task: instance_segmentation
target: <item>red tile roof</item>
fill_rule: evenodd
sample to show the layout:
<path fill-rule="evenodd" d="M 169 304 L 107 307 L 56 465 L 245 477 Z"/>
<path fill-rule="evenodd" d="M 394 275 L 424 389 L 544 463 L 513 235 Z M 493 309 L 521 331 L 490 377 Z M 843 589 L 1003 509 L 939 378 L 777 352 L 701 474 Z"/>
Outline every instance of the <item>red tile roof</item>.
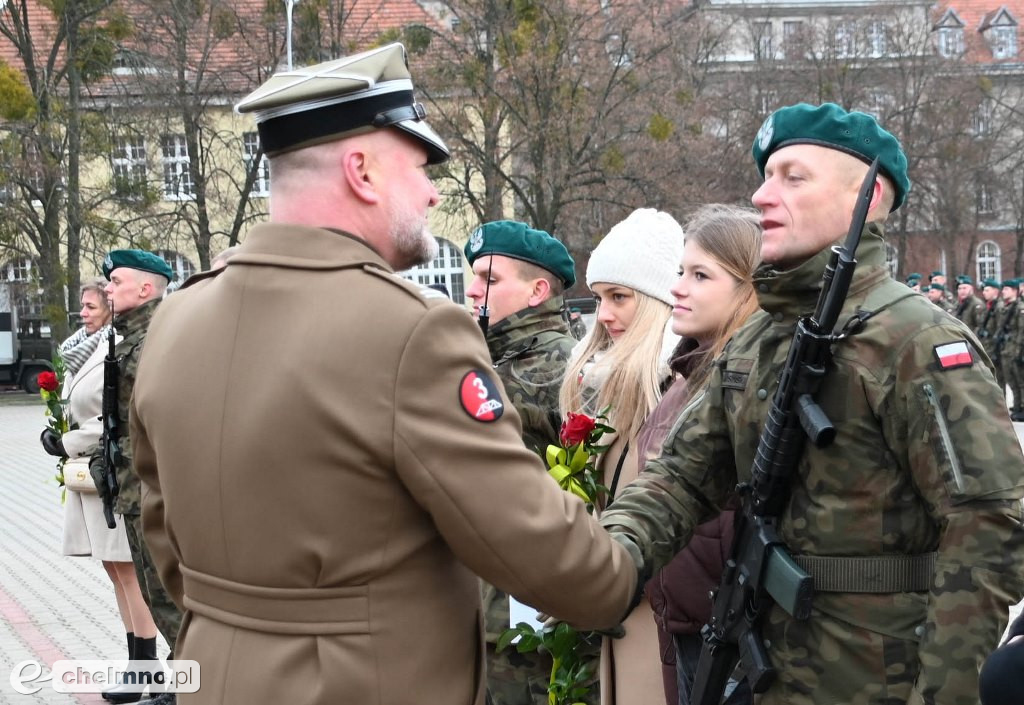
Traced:
<path fill-rule="evenodd" d="M 1021 43 L 1021 32 L 1018 24 L 1024 16 L 1024 0 L 1009 0 L 1003 3 L 996 0 L 941 0 L 933 6 L 932 15 L 933 23 L 940 23 L 951 9 L 963 24 L 966 58 L 971 61 L 989 63 L 1020 63 L 1024 48 Z M 1004 9 L 1013 20 L 1017 38 L 1017 55 L 1001 59 L 994 58 L 989 40 L 992 24 Z"/>
<path fill-rule="evenodd" d="M 270 65 L 276 60 L 285 63 L 285 0 L 277 0 L 281 8 L 270 15 L 266 12 L 269 0 L 231 0 L 206 4 L 207 12 L 198 22 L 189 22 L 188 47 L 188 68 L 192 77 L 204 72 L 204 93 L 235 97 L 254 88 L 277 67 Z M 334 32 L 340 39 L 340 56 L 369 48 L 379 43 L 385 34 L 395 35 L 410 25 L 424 25 L 434 31 L 447 31 L 447 24 L 414 0 L 349 0 L 342 5 L 345 12 L 342 29 Z M 152 56 L 158 67 L 167 63 L 160 56 L 173 57 L 173 46 L 160 40 L 174 35 L 170 19 L 165 14 L 148 12 L 146 1 L 124 0 L 120 6 L 133 22 L 135 36 L 123 42 L 123 48 Z M 36 63 L 45 62 L 58 26 L 52 14 L 39 0 L 26 0 L 30 30 L 34 38 Z M 113 75 L 90 86 L 89 90 L 97 97 L 133 90 L 134 75 Z M 13 68 L 21 71 L 25 66 L 15 47 L 6 37 L 0 36 L 0 58 Z M 142 75 L 142 82 L 167 81 L 172 71 Z M 10 25 L 10 3 L 17 0 L 0 5 L 0 22 Z M 330 24 L 325 13 L 320 19 L 325 32 Z M 232 28 L 222 33 L 211 31 L 210 26 Z M 294 11 L 297 18 L 302 5 L 297 3 Z"/>

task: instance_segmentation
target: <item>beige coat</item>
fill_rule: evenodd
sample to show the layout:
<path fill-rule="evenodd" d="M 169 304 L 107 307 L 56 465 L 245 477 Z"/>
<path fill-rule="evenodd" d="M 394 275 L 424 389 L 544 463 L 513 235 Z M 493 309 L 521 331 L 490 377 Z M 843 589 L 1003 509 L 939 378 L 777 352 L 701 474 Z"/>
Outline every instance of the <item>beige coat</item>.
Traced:
<path fill-rule="evenodd" d="M 66 490 L 62 535 L 62 553 L 71 556 L 92 556 L 99 560 L 128 562 L 132 560 L 122 517 L 115 513 L 115 530 L 108 529 L 103 515 L 102 502 L 97 494 Z M 87 458 L 100 442 L 103 431 L 102 419 L 103 363 L 108 347 L 105 338 L 88 359 L 66 385 L 63 393 L 68 402 L 68 422 L 78 427 L 63 434 L 61 440 L 70 459 Z"/>
<path fill-rule="evenodd" d="M 222 274 L 208 275 L 168 297 L 152 320 L 136 383 L 130 420 L 136 468 L 144 484 L 143 517 L 147 542 L 169 593 L 186 610 L 176 655 L 202 664 L 202 689 L 195 695 L 178 694 L 181 705 L 483 704 L 485 683 L 480 598 L 475 574 L 538 609 L 581 627 L 607 626 L 620 620 L 635 589 L 636 569 L 623 547 L 611 541 L 576 499 L 551 482 L 538 458 L 522 446 L 520 420 L 493 373 L 484 338 L 465 310 L 437 294 L 401 279 L 362 241 L 337 232 L 311 228 L 258 225 Z"/>
<path fill-rule="evenodd" d="M 620 639 L 603 638 L 599 673 L 602 705 L 661 705 L 664 701 L 658 634 L 653 611 L 645 594 L 623 623 L 625 635 Z M 617 494 L 640 474 L 635 439 L 631 439 L 627 451 L 625 439 L 617 436 L 608 451 L 600 457 L 597 467 L 603 476 L 603 484 L 611 490 L 615 470 L 621 456 L 622 463 L 616 490 Z"/>

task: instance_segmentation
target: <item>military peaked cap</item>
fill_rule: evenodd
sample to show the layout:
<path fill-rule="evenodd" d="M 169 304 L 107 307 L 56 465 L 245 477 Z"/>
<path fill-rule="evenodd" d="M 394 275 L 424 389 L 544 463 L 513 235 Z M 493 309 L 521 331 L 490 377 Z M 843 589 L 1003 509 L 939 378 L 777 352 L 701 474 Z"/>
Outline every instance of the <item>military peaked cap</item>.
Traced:
<path fill-rule="evenodd" d="M 574 261 L 564 244 L 546 232 L 531 228 L 523 222 L 503 220 L 485 223 L 472 232 L 464 248 L 465 255 L 470 265 L 479 257 L 485 255 L 501 255 L 521 260 L 538 266 L 553 274 L 561 280 L 567 289 L 576 282 Z"/>
<path fill-rule="evenodd" d="M 164 259 L 154 253 L 142 250 L 132 249 L 115 250 L 108 253 L 103 262 L 102 271 L 105 277 L 109 279 L 112 271 L 123 267 L 157 274 L 167 278 L 169 282 L 174 280 L 174 272 Z"/>
<path fill-rule="evenodd" d="M 386 127 L 397 127 L 420 141 L 427 148 L 429 164 L 439 164 L 449 159 L 449 150 L 443 141 L 425 121 L 425 108 L 415 100 L 404 45 L 395 43 L 366 52 L 312 66 L 278 72 L 235 106 L 238 113 L 254 112 L 263 149 L 269 156 Z"/>
<path fill-rule="evenodd" d="M 883 129 L 873 117 L 863 112 L 848 112 L 836 104 L 828 103 L 816 106 L 804 103 L 778 109 L 764 121 L 754 140 L 752 151 L 757 168 L 763 178 L 766 163 L 771 154 L 781 148 L 795 144 L 815 144 L 847 153 L 869 164 L 877 157 L 880 169 L 893 183 L 895 191 L 892 212 L 902 205 L 911 186 L 907 173 L 908 163 L 900 142 L 895 136 Z"/>

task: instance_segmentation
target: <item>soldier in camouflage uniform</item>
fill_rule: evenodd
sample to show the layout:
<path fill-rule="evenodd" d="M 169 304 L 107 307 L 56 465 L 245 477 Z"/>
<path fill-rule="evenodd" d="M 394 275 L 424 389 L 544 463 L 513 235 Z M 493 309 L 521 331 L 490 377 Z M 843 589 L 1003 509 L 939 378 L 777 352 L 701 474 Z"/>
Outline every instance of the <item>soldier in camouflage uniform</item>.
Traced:
<path fill-rule="evenodd" d="M 955 310 L 956 302 L 953 291 L 947 285 L 947 280 L 944 272 L 935 269 L 931 274 L 929 286 L 936 284 L 941 287 L 942 297 L 944 304 L 943 308 L 948 312 Z"/>
<path fill-rule="evenodd" d="M 1020 500 L 1024 492 L 1024 459 L 987 359 L 968 328 L 887 276 L 882 220 L 902 203 L 909 188 L 905 158 L 898 141 L 864 113 L 849 113 L 833 104 L 814 107 L 802 104 L 777 110 L 760 129 L 752 152 L 766 180 L 752 198 L 762 215 L 764 263 L 753 279 L 762 307 L 735 336 L 717 363 L 706 388 L 682 413 L 661 454 L 600 519 L 617 538 L 632 540 L 644 560 L 641 579 L 658 570 L 749 474 L 759 436 L 799 316 L 814 312 L 830 245 L 844 236 L 866 166 L 855 157 L 880 158 L 881 169 L 857 256 L 858 265 L 839 322 L 864 319 L 833 347 L 833 358 L 817 400 L 837 430 L 835 442 L 821 449 L 808 442 L 794 475 L 790 501 L 780 516 L 779 531 L 789 550 L 817 580 L 811 617 L 799 622 L 775 605 L 762 626 L 767 650 L 779 676 L 759 700 L 762 705 L 812 705 L 820 703 L 976 705 L 979 665 L 996 644 L 1011 606 L 1024 594 L 1024 530 Z M 893 568 L 897 578 L 881 592 L 868 592 L 864 582 Z"/>
<path fill-rule="evenodd" d="M 114 326 L 123 337 L 115 351 L 119 364 L 118 395 L 118 414 L 120 434 L 121 461 L 116 468 L 119 490 L 113 510 L 122 515 L 139 583 L 155 623 L 173 652 L 176 638 L 181 622 L 181 614 L 170 598 L 161 582 L 143 538 L 141 519 L 141 483 L 134 470 L 132 449 L 128 429 L 128 412 L 137 369 L 149 323 L 174 272 L 158 255 L 139 250 L 116 250 L 109 253 L 103 264 L 103 273 L 110 281 L 106 290 L 114 315 Z M 94 473 L 103 465 L 99 448 L 90 462 Z M 173 702 L 173 693 L 159 696 L 163 702 Z"/>
<path fill-rule="evenodd" d="M 959 275 L 957 279 L 957 289 L 958 303 L 955 312 L 956 318 L 962 322 L 972 331 L 977 331 L 982 322 L 985 311 L 985 303 L 976 295 L 972 279 L 965 275 Z"/>
<path fill-rule="evenodd" d="M 922 288 L 922 292 L 925 294 L 929 301 L 944 311 L 950 313 L 953 309 L 949 304 L 946 297 L 946 291 L 944 285 L 934 283 Z"/>
<path fill-rule="evenodd" d="M 995 344 L 998 361 L 1008 398 L 1013 398 L 1012 414 L 1022 411 L 1022 378 L 1019 361 L 1021 350 L 1019 339 L 1024 323 L 1021 319 L 1024 309 L 1018 302 L 1018 280 L 1010 279 L 1003 282 L 1001 292 L 1002 302 L 995 339 Z"/>
<path fill-rule="evenodd" d="M 996 279 L 988 278 L 983 281 L 982 292 L 982 297 L 986 307 L 981 322 L 975 331 L 990 359 L 994 363 L 997 377 L 997 382 L 1002 390 L 1004 383 L 999 365 L 995 346 L 999 320 L 999 312 L 1001 307 L 1000 294 L 1000 284 Z"/>
<path fill-rule="evenodd" d="M 487 307 L 485 337 L 494 367 L 522 420 L 524 443 L 542 457 L 548 445 L 557 443 L 561 424 L 558 396 L 574 341 L 563 315 L 563 291 L 575 283 L 574 262 L 563 244 L 547 233 L 513 221 L 496 221 L 483 224 L 472 234 L 463 250 L 475 276 L 465 293 L 474 303 L 474 314 L 480 321 L 482 308 Z M 547 687 L 551 669 L 551 657 L 536 653 L 519 654 L 513 647 L 497 654 L 495 645 L 502 632 L 509 628 L 509 596 L 481 581 L 488 660 L 488 696 L 494 705 L 545 705 L 548 701 Z"/>

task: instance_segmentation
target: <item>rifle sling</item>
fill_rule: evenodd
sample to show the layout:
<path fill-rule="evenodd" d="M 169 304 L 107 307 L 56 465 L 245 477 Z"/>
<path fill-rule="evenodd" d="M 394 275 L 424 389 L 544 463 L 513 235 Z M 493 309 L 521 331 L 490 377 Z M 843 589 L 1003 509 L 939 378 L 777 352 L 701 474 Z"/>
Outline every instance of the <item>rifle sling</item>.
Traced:
<path fill-rule="evenodd" d="M 917 555 L 841 556 L 824 556 L 792 555 L 793 560 L 814 579 L 815 592 L 876 593 L 921 592 L 931 590 L 937 555 L 933 552 Z"/>

